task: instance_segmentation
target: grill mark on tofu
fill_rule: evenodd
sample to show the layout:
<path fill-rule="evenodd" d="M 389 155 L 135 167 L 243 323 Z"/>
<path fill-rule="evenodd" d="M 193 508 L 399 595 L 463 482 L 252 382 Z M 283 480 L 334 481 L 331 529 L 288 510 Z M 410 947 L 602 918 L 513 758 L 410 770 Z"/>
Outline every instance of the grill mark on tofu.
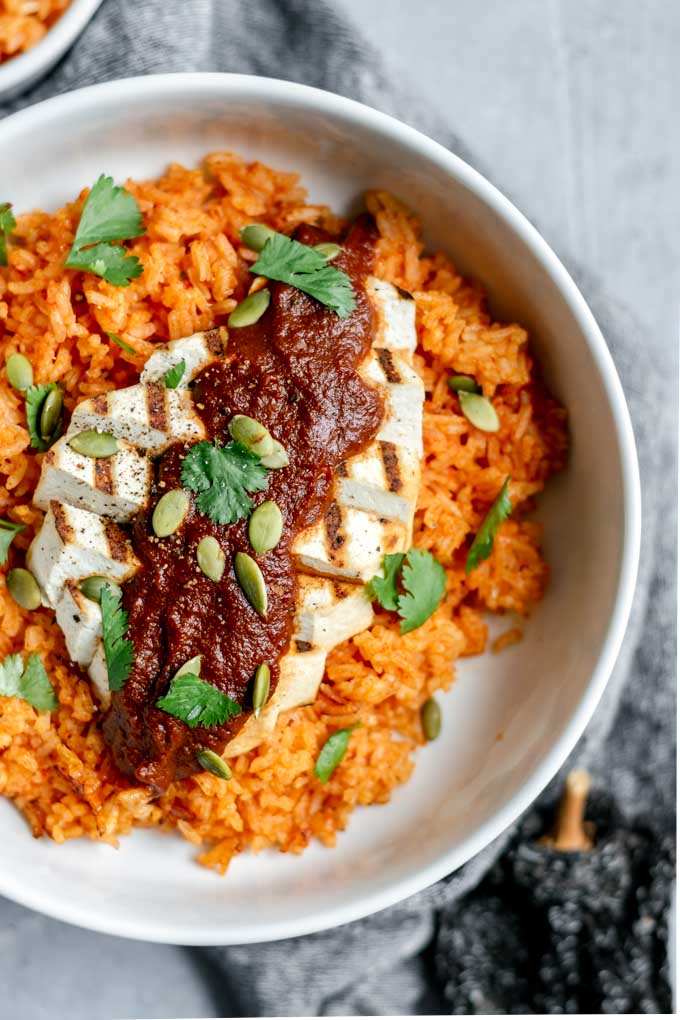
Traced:
<path fill-rule="evenodd" d="M 106 416 L 108 413 L 108 394 L 104 393 L 93 398 L 92 403 L 93 409 L 96 414 L 102 416 Z"/>
<path fill-rule="evenodd" d="M 74 532 L 67 519 L 63 506 L 58 501 L 51 501 L 50 506 L 54 519 L 56 530 L 63 544 L 67 545 L 73 540 Z"/>
<path fill-rule="evenodd" d="M 381 348 L 377 350 L 378 359 L 388 382 L 392 384 L 398 384 L 402 382 L 401 377 L 395 365 L 391 351 L 385 348 Z"/>
<path fill-rule="evenodd" d="M 204 332 L 204 338 L 207 346 L 211 353 L 217 356 L 221 356 L 226 348 L 228 335 L 225 327 L 217 327 Z"/>
<path fill-rule="evenodd" d="M 390 492 L 397 493 L 403 488 L 403 482 L 401 477 L 399 459 L 394 443 L 382 441 L 380 443 L 381 455 Z"/>
<path fill-rule="evenodd" d="M 347 463 L 344 461 L 337 465 L 336 471 L 336 475 L 340 477 L 345 478 L 349 476 L 349 472 L 348 470 Z"/>
<path fill-rule="evenodd" d="M 128 545 L 125 536 L 115 523 L 109 518 L 101 516 L 101 519 L 103 523 L 105 536 L 111 559 L 117 562 L 126 563 L 130 560 Z"/>
<path fill-rule="evenodd" d="M 341 508 L 336 503 L 332 503 L 329 507 L 324 517 L 324 522 L 326 533 L 330 547 L 330 557 L 332 560 L 334 551 L 342 546 L 346 540 L 346 536 L 342 534 L 343 517 Z"/>
<path fill-rule="evenodd" d="M 156 383 L 149 383 L 146 388 L 147 404 L 149 421 L 153 428 L 165 433 L 169 432 L 169 426 L 166 403 L 166 390 L 164 386 Z"/>
<path fill-rule="evenodd" d="M 114 490 L 112 457 L 101 457 L 94 460 L 94 486 L 96 490 L 107 495 L 113 495 Z"/>
<path fill-rule="evenodd" d="M 313 646 L 310 642 L 296 639 L 295 642 L 296 651 L 299 653 L 303 653 L 311 651 Z"/>

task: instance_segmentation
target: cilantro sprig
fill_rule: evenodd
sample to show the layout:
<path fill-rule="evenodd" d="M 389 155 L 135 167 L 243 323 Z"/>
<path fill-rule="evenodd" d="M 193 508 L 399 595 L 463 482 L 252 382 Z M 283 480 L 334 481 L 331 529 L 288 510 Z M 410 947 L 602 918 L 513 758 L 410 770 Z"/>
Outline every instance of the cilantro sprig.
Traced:
<path fill-rule="evenodd" d="M 12 543 L 17 534 L 25 529 L 26 525 L 18 524 L 0 519 L 0 565 L 6 565 L 9 557 L 9 550 Z"/>
<path fill-rule="evenodd" d="M 112 332 L 106 332 L 106 335 L 109 339 L 123 350 L 132 355 L 136 355 L 137 352 L 128 344 L 124 341 L 116 334 Z"/>
<path fill-rule="evenodd" d="M 25 401 L 25 415 L 30 438 L 30 444 L 31 448 L 44 452 L 54 443 L 61 433 L 62 425 L 62 415 L 59 416 L 50 435 L 45 436 L 41 434 L 41 415 L 46 400 L 50 393 L 58 389 L 57 383 L 53 382 L 47 384 L 32 385 L 26 390 Z"/>
<path fill-rule="evenodd" d="M 128 625 L 128 614 L 122 607 L 122 591 L 117 585 L 107 584 L 102 587 L 100 601 L 102 617 L 102 629 L 105 659 L 107 668 L 109 688 L 112 692 L 122 690 L 130 674 L 134 658 L 134 646 L 126 636 Z"/>
<path fill-rule="evenodd" d="M 135 198 L 123 188 L 114 186 L 112 178 L 102 174 L 92 188 L 84 205 L 72 247 L 66 260 L 65 267 L 96 274 L 115 286 L 128 286 L 131 281 L 141 275 L 143 268 L 137 257 L 130 255 L 122 245 L 113 243 L 137 237 L 144 233 L 141 210 Z"/>
<path fill-rule="evenodd" d="M 333 773 L 344 757 L 348 748 L 350 736 L 356 729 L 360 727 L 360 723 L 356 723 L 352 726 L 335 731 L 325 742 L 317 758 L 314 770 L 314 774 L 322 784 L 327 783 Z"/>
<path fill-rule="evenodd" d="M 508 491 L 510 475 L 505 480 L 499 494 L 489 510 L 479 529 L 467 556 L 465 571 L 467 575 L 483 561 L 489 557 L 492 551 L 495 536 L 501 523 L 509 516 L 512 510 L 512 506 Z"/>
<path fill-rule="evenodd" d="M 446 575 L 443 568 L 428 551 L 413 548 L 405 554 L 389 554 L 384 557 L 383 576 L 376 575 L 366 585 L 367 594 L 384 608 L 398 613 L 401 618 L 400 633 L 405 634 L 418 628 L 435 612 L 446 590 Z"/>
<path fill-rule="evenodd" d="M 163 379 L 165 387 L 169 389 L 175 389 L 181 381 L 186 371 L 186 361 L 183 359 L 173 366 L 165 372 Z"/>
<path fill-rule="evenodd" d="M 0 203 L 0 266 L 5 266 L 8 264 L 7 253 L 7 238 L 12 232 L 16 225 L 16 221 L 12 211 L 10 203 Z"/>
<path fill-rule="evenodd" d="M 350 279 L 344 272 L 328 264 L 327 259 L 318 251 L 283 234 L 273 233 L 268 239 L 261 250 L 257 260 L 250 268 L 251 273 L 288 284 L 304 292 L 335 312 L 341 318 L 347 318 L 354 310 L 356 304 L 355 296 Z"/>
<path fill-rule="evenodd" d="M 230 524 L 248 516 L 254 505 L 248 494 L 265 490 L 268 483 L 268 472 L 261 464 L 259 458 L 235 441 L 222 447 L 216 439 L 213 443 L 203 439 L 191 448 L 184 458 L 181 467 L 181 480 L 184 487 L 197 494 L 196 507 L 215 523 Z"/>
<path fill-rule="evenodd" d="M 168 693 L 156 702 L 157 706 L 167 713 L 179 719 L 191 728 L 221 726 L 230 718 L 241 714 L 241 707 L 233 700 L 206 681 L 191 673 L 181 673 L 173 678 Z"/>
<path fill-rule="evenodd" d="M 41 659 L 37 653 L 33 653 L 28 658 L 25 665 L 20 654 L 8 655 L 0 665 L 0 695 L 7 697 L 16 697 L 24 700 L 39 711 L 54 711 L 59 707 L 59 703 Z"/>

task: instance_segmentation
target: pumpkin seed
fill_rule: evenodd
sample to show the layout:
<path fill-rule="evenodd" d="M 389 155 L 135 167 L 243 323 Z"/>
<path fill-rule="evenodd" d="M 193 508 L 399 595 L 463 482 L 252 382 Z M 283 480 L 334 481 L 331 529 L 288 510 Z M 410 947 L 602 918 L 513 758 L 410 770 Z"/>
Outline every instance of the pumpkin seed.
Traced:
<path fill-rule="evenodd" d="M 228 427 L 230 434 L 234 440 L 251 452 L 260 457 L 265 457 L 272 454 L 274 447 L 274 442 L 267 428 L 254 419 L 244 415 L 236 415 L 231 420 Z"/>
<path fill-rule="evenodd" d="M 269 551 L 277 545 L 281 537 L 283 528 L 283 515 L 278 505 L 273 501 L 266 501 L 256 508 L 249 519 L 248 534 L 250 544 L 256 553 L 261 554 Z"/>
<path fill-rule="evenodd" d="M 269 696 L 270 688 L 270 678 L 271 676 L 269 664 L 263 662 L 257 668 L 254 679 L 253 692 L 253 710 L 255 718 L 258 718 Z"/>
<path fill-rule="evenodd" d="M 268 604 L 267 592 L 263 576 L 259 566 L 251 556 L 243 552 L 238 552 L 235 557 L 234 568 L 237 580 L 246 598 L 253 608 L 262 618 L 266 619 Z"/>
<path fill-rule="evenodd" d="M 266 243 L 276 232 L 271 228 L 263 224 L 257 223 L 253 223 L 245 227 L 240 230 L 240 238 L 245 245 L 252 250 L 257 252 L 261 251 Z"/>
<path fill-rule="evenodd" d="M 272 438 L 273 448 L 272 453 L 267 456 L 261 457 L 260 461 L 262 465 L 270 469 L 280 469 L 289 465 L 289 456 L 284 446 L 276 440 Z"/>
<path fill-rule="evenodd" d="M 70 448 L 82 455 L 92 458 L 101 458 L 111 456 L 118 452 L 118 441 L 112 434 L 93 430 L 86 430 L 72 437 L 69 441 Z"/>
<path fill-rule="evenodd" d="M 31 362 L 22 354 L 18 353 L 14 353 L 7 359 L 6 368 L 7 377 L 10 384 L 13 388 L 19 391 L 26 391 L 33 383 L 34 377 Z"/>
<path fill-rule="evenodd" d="M 184 521 L 189 511 L 190 502 L 188 494 L 183 489 L 173 489 L 163 494 L 156 505 L 152 517 L 152 527 L 156 536 L 161 538 L 174 534 Z"/>
<path fill-rule="evenodd" d="M 477 428 L 486 432 L 497 432 L 500 426 L 497 413 L 490 400 L 479 394 L 463 391 L 458 394 L 463 415 Z"/>
<path fill-rule="evenodd" d="M 202 658 L 201 654 L 193 657 L 182 665 L 173 676 L 172 681 L 183 675 L 191 674 L 200 678 L 200 673 Z"/>
<path fill-rule="evenodd" d="M 49 442 L 54 436 L 60 425 L 63 407 L 63 395 L 61 389 L 58 387 L 48 393 L 42 405 L 39 418 L 39 430 L 41 438 L 45 442 Z"/>
<path fill-rule="evenodd" d="M 102 590 L 105 586 L 116 587 L 114 583 L 109 578 L 99 575 L 93 575 L 84 579 L 79 583 L 78 587 L 81 593 L 89 600 L 97 603 L 101 603 L 101 594 Z"/>
<path fill-rule="evenodd" d="M 218 541 L 213 536 L 207 536 L 198 543 L 196 551 L 196 556 L 198 564 L 202 572 L 211 580 L 217 583 L 221 580 L 225 569 L 225 563 L 226 559 L 225 554 Z"/>
<path fill-rule="evenodd" d="M 26 568 L 14 568 L 8 572 L 6 581 L 9 594 L 18 605 L 27 610 L 36 610 L 41 604 L 41 595 L 39 586 L 35 578 Z"/>
<path fill-rule="evenodd" d="M 232 779 L 232 773 L 230 768 L 222 758 L 209 748 L 203 747 L 196 752 L 196 759 L 200 766 L 206 771 L 226 781 Z"/>
<path fill-rule="evenodd" d="M 313 246 L 315 251 L 324 257 L 327 261 L 331 261 L 339 255 L 341 251 L 340 245 L 330 242 L 323 242 Z"/>
<path fill-rule="evenodd" d="M 424 734 L 428 741 L 435 740 L 439 735 L 441 728 L 441 710 L 437 701 L 432 696 L 421 706 L 421 721 Z"/>
<path fill-rule="evenodd" d="M 460 392 L 462 391 L 474 393 L 480 393 L 481 389 L 474 378 L 464 375 L 454 375 L 448 379 L 448 385 L 452 392 Z"/>
<path fill-rule="evenodd" d="M 251 294 L 241 301 L 231 313 L 227 320 L 229 328 L 236 328 L 248 326 L 257 322 L 265 312 L 270 302 L 270 291 L 266 287 Z"/>

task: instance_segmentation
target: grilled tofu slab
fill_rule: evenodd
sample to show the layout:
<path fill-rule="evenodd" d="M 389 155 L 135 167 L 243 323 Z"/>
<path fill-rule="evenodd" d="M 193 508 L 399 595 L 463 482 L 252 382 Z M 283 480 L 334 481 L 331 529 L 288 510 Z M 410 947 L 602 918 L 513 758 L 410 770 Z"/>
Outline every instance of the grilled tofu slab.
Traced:
<path fill-rule="evenodd" d="M 148 360 L 137 385 L 85 401 L 76 408 L 67 434 L 46 453 L 34 503 L 47 511 L 45 520 L 29 551 L 28 563 L 42 590 L 45 603 L 54 607 L 72 659 L 86 669 L 105 709 L 110 702 L 99 606 L 85 598 L 77 587 L 80 580 L 95 573 L 121 582 L 132 576 L 140 566 L 120 525 L 148 506 L 152 480 L 151 457 L 176 440 L 194 442 L 204 437 L 203 425 L 193 409 L 190 382 L 196 374 L 225 352 L 227 332 L 218 328 L 163 345 Z M 415 301 L 389 284 L 369 276 L 366 287 L 375 312 L 376 343 L 358 372 L 383 395 L 386 414 L 375 441 L 337 469 L 331 502 L 323 519 L 297 536 L 292 549 L 299 572 L 297 610 L 291 647 L 280 662 L 279 685 L 257 719 L 252 715 L 224 750 L 225 758 L 251 749 L 272 733 L 281 712 L 314 701 L 323 677 L 328 650 L 371 625 L 374 613 L 363 583 L 380 570 L 384 554 L 409 549 L 420 476 L 423 386 L 411 363 L 416 344 Z M 91 429 L 111 433 L 119 439 L 119 451 L 109 458 L 91 459 L 76 453 L 68 444 L 74 433 Z M 161 384 L 166 372 L 184 361 L 185 372 L 174 391 Z"/>

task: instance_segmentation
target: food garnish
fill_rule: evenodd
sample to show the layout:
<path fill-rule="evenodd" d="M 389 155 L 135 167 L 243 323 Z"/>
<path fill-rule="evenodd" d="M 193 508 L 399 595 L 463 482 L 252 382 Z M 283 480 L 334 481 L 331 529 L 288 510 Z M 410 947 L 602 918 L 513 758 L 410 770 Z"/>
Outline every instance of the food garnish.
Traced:
<path fill-rule="evenodd" d="M 0 565 L 3 566 L 8 562 L 10 546 L 16 535 L 25 529 L 26 525 L 18 524 L 0 519 Z"/>
<path fill-rule="evenodd" d="M 14 229 L 16 225 L 16 221 L 11 209 L 11 204 L 6 202 L 0 204 L 0 266 L 5 266 L 8 264 L 7 255 L 7 238 Z"/>
<path fill-rule="evenodd" d="M 30 446 L 42 452 L 46 450 L 54 443 L 61 433 L 63 400 L 63 395 L 55 382 L 43 385 L 30 385 L 26 392 L 25 409 L 26 419 L 30 437 Z M 47 399 L 51 397 L 50 404 L 46 407 Z M 50 396 L 54 393 L 59 394 L 55 398 Z M 48 426 L 53 426 L 49 432 Z"/>
<path fill-rule="evenodd" d="M 441 710 L 439 705 L 434 697 L 429 697 L 421 707 L 421 722 L 424 735 L 428 741 L 435 740 L 439 735 L 441 728 Z"/>
<path fill-rule="evenodd" d="M 18 391 L 23 392 L 33 385 L 34 378 L 33 373 L 33 368 L 31 362 L 22 353 L 13 353 L 8 358 L 6 364 L 6 372 L 8 380 L 11 386 Z"/>
<path fill-rule="evenodd" d="M 266 456 L 259 457 L 262 465 L 270 469 L 280 469 L 289 466 L 289 456 L 284 446 L 275 439 L 272 439 L 273 447 L 272 453 Z"/>
<path fill-rule="evenodd" d="M 346 273 L 328 264 L 327 258 L 318 251 L 282 234 L 274 232 L 266 241 L 259 254 L 258 260 L 250 267 L 250 272 L 291 285 L 311 296 L 343 318 L 347 318 L 354 310 L 356 303 L 351 281 Z"/>
<path fill-rule="evenodd" d="M 366 586 L 369 596 L 385 609 L 397 611 L 402 620 L 400 627 L 401 634 L 405 634 L 420 627 L 436 610 L 446 589 L 446 574 L 443 568 L 428 551 L 412 548 L 405 554 L 389 554 L 384 557 L 384 576 L 374 576 Z M 403 592 L 397 587 L 400 579 Z"/>
<path fill-rule="evenodd" d="M 88 599 L 99 604 L 101 601 L 101 594 L 103 587 L 113 584 L 110 578 L 100 575 L 92 575 L 89 577 L 85 578 L 79 583 L 78 588 L 83 595 Z"/>
<path fill-rule="evenodd" d="M 253 512 L 248 523 L 248 537 L 253 550 L 258 554 L 263 554 L 275 548 L 281 537 L 283 529 L 283 515 L 277 503 L 273 501 L 266 501 L 258 506 Z"/>
<path fill-rule="evenodd" d="M 238 414 L 231 418 L 228 426 L 229 432 L 233 439 L 251 453 L 260 458 L 268 456 L 273 452 L 273 440 L 268 430 L 258 421 L 245 415 Z"/>
<path fill-rule="evenodd" d="M 510 475 L 505 480 L 499 494 L 489 510 L 479 529 L 468 554 L 465 567 L 466 574 L 470 573 L 476 566 L 490 556 L 495 536 L 501 523 L 508 517 L 512 510 L 512 505 L 508 493 L 508 488 L 510 480 Z"/>
<path fill-rule="evenodd" d="M 13 600 L 21 607 L 30 611 L 38 609 L 42 601 L 40 589 L 36 580 L 31 572 L 24 568 L 14 568 L 8 572 L 6 582 L 8 591 Z"/>
<path fill-rule="evenodd" d="M 196 760 L 203 769 L 221 779 L 227 781 L 232 778 L 232 774 L 231 770 L 225 761 L 215 752 L 208 748 L 202 747 L 196 753 Z"/>
<path fill-rule="evenodd" d="M 253 688 L 253 695 L 252 699 L 255 718 L 258 718 L 262 710 L 268 699 L 270 690 L 271 673 L 269 665 L 263 661 L 257 668 L 254 679 Z"/>
<path fill-rule="evenodd" d="M 114 692 L 122 689 L 130 674 L 134 659 L 134 648 L 132 643 L 126 636 L 128 625 L 128 614 L 122 607 L 122 591 L 118 585 L 111 583 L 101 587 L 100 598 L 104 652 L 108 675 L 109 689 Z"/>
<path fill-rule="evenodd" d="M 243 552 L 237 552 L 234 558 L 234 569 L 237 580 L 247 600 L 253 608 L 262 618 L 266 619 L 268 608 L 268 597 L 263 575 L 257 562 L 249 555 Z"/>
<path fill-rule="evenodd" d="M 120 338 L 117 334 L 110 332 L 106 332 L 106 336 L 113 342 L 126 352 L 132 355 L 136 355 L 137 352 L 128 344 Z"/>
<path fill-rule="evenodd" d="M 266 287 L 250 294 L 238 304 L 228 317 L 227 323 L 230 328 L 240 328 L 254 324 L 261 318 L 269 305 L 271 294 Z"/>
<path fill-rule="evenodd" d="M 474 393 L 481 393 L 481 388 L 477 383 L 475 379 L 469 376 L 463 375 L 454 375 L 447 380 L 448 386 L 452 392 L 459 393 L 462 391 Z"/>
<path fill-rule="evenodd" d="M 179 719 L 191 728 L 199 726 L 209 727 L 222 726 L 228 719 L 241 714 L 241 707 L 233 700 L 206 681 L 191 673 L 179 673 L 172 680 L 168 693 L 157 701 L 156 705 L 167 713 Z"/>
<path fill-rule="evenodd" d="M 166 492 L 162 495 L 153 511 L 151 524 L 155 535 L 160 538 L 167 537 L 175 533 L 185 520 L 190 509 L 190 496 L 182 489 L 174 489 Z"/>
<path fill-rule="evenodd" d="M 141 275 L 143 268 L 137 257 L 129 255 L 122 245 L 113 243 L 138 237 L 144 233 L 141 210 L 135 198 L 122 187 L 114 186 L 112 178 L 102 174 L 92 188 L 85 202 L 72 246 L 64 267 L 96 274 L 115 286 L 128 286 L 131 280 Z"/>
<path fill-rule="evenodd" d="M 497 413 L 490 400 L 483 395 L 460 389 L 458 393 L 461 409 L 464 415 L 476 428 L 486 432 L 494 432 L 498 431 L 500 424 Z"/>
<path fill-rule="evenodd" d="M 234 523 L 249 514 L 254 505 L 248 494 L 264 490 L 268 483 L 267 469 L 261 466 L 259 458 L 236 441 L 221 447 L 217 439 L 212 442 L 203 440 L 195 444 L 184 457 L 181 468 L 181 483 L 192 492 L 197 493 L 196 507 L 215 523 L 224 524 Z"/>
<path fill-rule="evenodd" d="M 164 375 L 163 379 L 165 387 L 169 389 L 175 389 L 181 381 L 186 371 L 186 362 L 183 358 L 175 365 L 168 369 Z"/>
<path fill-rule="evenodd" d="M 223 576 L 226 564 L 226 557 L 224 552 L 217 539 L 212 536 L 205 536 L 198 544 L 196 550 L 196 556 L 198 564 L 202 572 L 211 580 L 216 583 L 219 583 Z"/>
<path fill-rule="evenodd" d="M 247 247 L 256 252 L 260 252 L 269 238 L 277 234 L 273 229 L 263 224 L 253 223 L 241 229 L 240 234 L 241 239 Z"/>
<path fill-rule="evenodd" d="M 0 665 L 0 695 L 7 697 L 16 697 L 26 701 L 38 711 L 54 711 L 60 706 L 54 690 L 38 653 L 32 653 L 27 660 L 25 666 L 21 655 L 17 654 L 8 655 Z"/>
<path fill-rule="evenodd" d="M 335 769 L 343 759 L 348 747 L 350 737 L 353 731 L 359 728 L 361 724 L 357 722 L 352 726 L 335 731 L 325 742 L 317 758 L 314 770 L 314 774 L 322 784 L 328 782 Z"/>
<path fill-rule="evenodd" d="M 342 249 L 340 245 L 332 242 L 322 242 L 313 246 L 313 250 L 314 250 L 323 256 L 326 261 L 331 261 L 339 255 Z"/>
<path fill-rule="evenodd" d="M 110 457 L 117 453 L 119 446 L 117 438 L 110 433 L 104 432 L 99 432 L 94 428 L 78 433 L 68 440 L 68 445 L 76 452 L 84 456 L 95 459 Z"/>

